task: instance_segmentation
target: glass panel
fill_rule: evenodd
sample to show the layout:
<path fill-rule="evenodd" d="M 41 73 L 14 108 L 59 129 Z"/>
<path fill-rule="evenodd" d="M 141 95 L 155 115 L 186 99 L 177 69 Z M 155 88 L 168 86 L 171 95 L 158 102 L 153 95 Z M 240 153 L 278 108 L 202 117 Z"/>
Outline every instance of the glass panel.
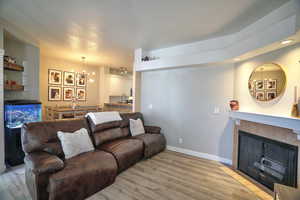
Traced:
<path fill-rule="evenodd" d="M 42 117 L 41 112 L 41 104 L 33 104 L 29 105 L 5 105 L 5 117 L 6 127 L 9 128 L 20 128 L 25 123 L 40 121 L 41 121 Z"/>

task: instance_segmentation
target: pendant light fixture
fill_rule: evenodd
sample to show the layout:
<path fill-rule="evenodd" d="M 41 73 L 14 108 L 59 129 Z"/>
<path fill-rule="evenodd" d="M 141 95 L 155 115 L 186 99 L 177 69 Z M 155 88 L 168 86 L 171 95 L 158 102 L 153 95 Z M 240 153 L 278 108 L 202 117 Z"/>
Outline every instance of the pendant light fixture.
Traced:
<path fill-rule="evenodd" d="M 93 76 L 97 75 L 95 74 L 97 73 L 93 72 L 91 74 L 86 72 L 86 70 L 85 70 L 87 67 L 86 57 L 84 56 L 81 57 L 82 63 L 82 65 L 84 70 L 81 72 L 86 75 L 88 81 L 91 83 L 95 82 L 95 80 Z"/>

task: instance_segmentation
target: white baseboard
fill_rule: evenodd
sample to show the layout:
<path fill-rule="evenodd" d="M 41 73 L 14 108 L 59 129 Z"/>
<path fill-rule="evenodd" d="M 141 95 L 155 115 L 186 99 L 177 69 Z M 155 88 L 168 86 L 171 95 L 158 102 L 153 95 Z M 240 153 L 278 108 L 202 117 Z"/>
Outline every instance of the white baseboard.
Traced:
<path fill-rule="evenodd" d="M 4 166 L 0 166 L 0 174 L 4 173 L 6 170 L 5 164 Z"/>
<path fill-rule="evenodd" d="M 170 146 L 167 146 L 167 149 L 173 151 L 189 155 L 201 158 L 205 158 L 205 159 L 217 161 L 225 164 L 232 165 L 232 160 L 224 158 L 218 156 L 205 153 L 194 151 L 182 148 Z"/>

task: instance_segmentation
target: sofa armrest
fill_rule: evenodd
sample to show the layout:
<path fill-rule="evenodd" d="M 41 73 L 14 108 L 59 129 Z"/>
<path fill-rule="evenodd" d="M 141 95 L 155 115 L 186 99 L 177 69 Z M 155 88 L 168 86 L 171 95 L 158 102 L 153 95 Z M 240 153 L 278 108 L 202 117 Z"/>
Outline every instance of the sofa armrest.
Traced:
<path fill-rule="evenodd" d="M 144 127 L 146 133 L 155 134 L 160 134 L 161 130 L 161 128 L 160 127 L 152 126 L 144 126 Z"/>
<path fill-rule="evenodd" d="M 61 159 L 54 155 L 49 154 L 45 152 L 34 152 L 25 156 L 24 161 L 27 168 L 33 172 L 33 173 L 39 175 L 37 174 L 52 173 L 58 171 L 64 168 L 64 163 Z"/>

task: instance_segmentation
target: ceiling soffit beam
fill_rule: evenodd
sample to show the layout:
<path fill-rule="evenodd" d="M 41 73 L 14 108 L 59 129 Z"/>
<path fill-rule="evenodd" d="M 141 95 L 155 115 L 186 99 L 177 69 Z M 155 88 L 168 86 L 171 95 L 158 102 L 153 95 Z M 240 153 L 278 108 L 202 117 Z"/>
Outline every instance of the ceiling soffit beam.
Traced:
<path fill-rule="evenodd" d="M 236 33 L 229 35 L 184 45 L 180 45 L 168 48 L 154 50 L 146 52 L 141 51 L 136 51 L 135 58 L 134 66 L 136 71 L 141 71 L 161 69 L 213 63 L 220 62 L 237 57 L 241 55 L 264 47 L 296 34 L 299 29 L 298 25 L 300 16 L 300 4 L 298 0 L 289 2 L 252 24 L 240 31 Z M 159 57 L 159 59 L 146 62 L 141 62 L 141 57 L 145 55 Z"/>

